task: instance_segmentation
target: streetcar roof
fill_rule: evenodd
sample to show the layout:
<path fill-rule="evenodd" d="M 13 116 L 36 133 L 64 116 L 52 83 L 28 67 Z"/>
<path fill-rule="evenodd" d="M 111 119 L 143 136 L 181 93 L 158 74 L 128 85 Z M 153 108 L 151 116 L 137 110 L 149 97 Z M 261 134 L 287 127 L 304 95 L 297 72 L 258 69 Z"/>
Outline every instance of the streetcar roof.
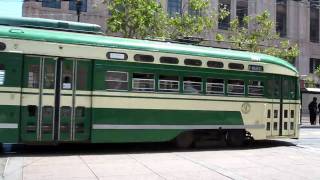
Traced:
<path fill-rule="evenodd" d="M 157 52 L 169 53 L 194 56 L 218 58 L 234 60 L 250 61 L 255 62 L 262 62 L 266 63 L 275 64 L 286 68 L 298 73 L 297 69 L 291 64 L 283 59 L 268 55 L 259 53 L 254 53 L 245 51 L 241 51 L 217 48 L 199 46 L 173 43 L 169 42 L 164 42 L 145 40 L 132 39 L 116 37 L 104 36 L 100 35 L 86 34 L 71 32 L 65 32 L 59 31 L 38 29 L 28 28 L 19 27 L 22 33 L 16 33 L 17 29 L 9 26 L 2 26 L 0 29 L 0 37 L 39 41 L 53 42 L 57 43 L 74 44 L 93 46 L 116 48 L 125 49 L 146 51 Z"/>
<path fill-rule="evenodd" d="M 84 33 L 99 34 L 103 34 L 102 29 L 99 25 L 92 24 L 86 23 L 81 23 L 68 21 L 56 20 L 40 18 L 32 18 L 24 17 L 20 18 L 12 17 L 0 17 L 0 25 L 10 26 L 21 27 L 34 28 L 51 30 L 66 31 Z"/>

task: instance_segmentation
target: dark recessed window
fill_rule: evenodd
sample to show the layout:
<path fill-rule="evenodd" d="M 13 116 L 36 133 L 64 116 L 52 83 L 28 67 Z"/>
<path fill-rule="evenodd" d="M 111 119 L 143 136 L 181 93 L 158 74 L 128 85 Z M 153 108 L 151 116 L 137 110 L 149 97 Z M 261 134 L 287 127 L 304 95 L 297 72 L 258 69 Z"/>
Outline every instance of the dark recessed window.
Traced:
<path fill-rule="evenodd" d="M 280 35 L 281 37 L 285 37 L 287 33 L 287 0 L 277 0 L 276 3 L 276 30 Z"/>
<path fill-rule="evenodd" d="M 284 110 L 284 118 L 288 118 L 288 110 Z"/>
<path fill-rule="evenodd" d="M 243 0 L 239 1 L 236 1 L 237 5 L 236 6 L 236 11 L 237 17 L 239 21 L 239 25 L 240 27 L 244 27 L 245 25 L 243 19 L 244 21 L 244 17 L 248 15 L 248 0 Z"/>
<path fill-rule="evenodd" d="M 181 9 L 182 5 L 182 1 L 180 0 L 168 0 L 167 5 L 167 11 L 170 17 L 173 17 L 177 15 L 181 14 L 182 8 Z"/>
<path fill-rule="evenodd" d="M 125 53 L 112 52 L 108 52 L 107 54 L 107 58 L 109 59 L 116 60 L 126 60 L 128 59 L 128 55 Z"/>
<path fill-rule="evenodd" d="M 294 110 L 291 110 L 291 118 L 294 118 Z"/>
<path fill-rule="evenodd" d="M 179 62 L 178 58 L 172 57 L 160 57 L 160 63 L 171 64 L 178 64 Z"/>
<path fill-rule="evenodd" d="M 320 2 L 318 1 L 310 1 L 310 41 L 313 42 L 318 43 L 319 41 L 319 16 L 320 12 L 319 7 Z"/>
<path fill-rule="evenodd" d="M 267 122 L 267 125 L 266 130 L 270 131 L 270 122 Z"/>
<path fill-rule="evenodd" d="M 288 123 L 286 122 L 284 122 L 284 130 L 287 130 L 288 128 Z"/>
<path fill-rule="evenodd" d="M 242 69 L 244 69 L 244 65 L 243 64 L 235 63 L 229 63 L 229 65 L 228 65 L 230 69 L 244 70 Z"/>
<path fill-rule="evenodd" d="M 274 110 L 274 118 L 278 118 L 278 110 Z"/>
<path fill-rule="evenodd" d="M 185 65 L 196 66 L 201 66 L 202 64 L 201 60 L 193 59 L 185 59 L 184 63 Z"/>
<path fill-rule="evenodd" d="M 136 61 L 143 62 L 153 62 L 154 61 L 154 57 L 150 55 L 147 55 L 137 54 L 134 56 L 134 60 Z"/>
<path fill-rule="evenodd" d="M 42 7 L 55 8 L 61 8 L 61 1 L 53 0 L 42 0 Z"/>
<path fill-rule="evenodd" d="M 223 19 L 220 19 L 219 17 L 218 28 L 220 29 L 227 30 L 230 26 L 230 21 L 231 17 L 229 13 L 229 15 Z M 231 9 L 231 0 L 219 0 L 219 9 L 223 9 L 224 7 L 228 12 L 232 12 L 230 11 Z"/>
<path fill-rule="evenodd" d="M 278 126 L 277 122 L 274 122 L 274 127 L 273 128 L 274 130 L 278 130 Z"/>
<path fill-rule="evenodd" d="M 222 62 L 214 61 L 208 61 L 207 64 L 208 67 L 217 68 L 223 68 L 223 66 L 224 66 Z"/>
<path fill-rule="evenodd" d="M 0 50 L 5 50 L 6 48 L 6 44 L 1 42 L 0 43 Z"/>
<path fill-rule="evenodd" d="M 73 10 L 75 11 L 77 10 L 77 6 L 76 4 L 77 0 L 69 0 L 69 10 Z M 86 12 L 87 10 L 87 0 L 81 0 L 80 8 L 82 12 Z"/>
<path fill-rule="evenodd" d="M 314 73 L 316 70 L 318 66 L 319 68 L 320 64 L 320 58 L 318 59 L 314 58 L 310 58 L 309 65 L 309 73 Z"/>

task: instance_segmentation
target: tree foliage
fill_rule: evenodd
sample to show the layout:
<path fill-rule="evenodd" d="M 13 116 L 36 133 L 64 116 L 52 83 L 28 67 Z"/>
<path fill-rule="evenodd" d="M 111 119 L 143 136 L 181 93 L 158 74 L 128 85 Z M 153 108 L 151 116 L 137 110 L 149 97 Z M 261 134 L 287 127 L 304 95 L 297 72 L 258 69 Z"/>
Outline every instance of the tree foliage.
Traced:
<path fill-rule="evenodd" d="M 185 11 L 175 14 L 171 17 L 166 14 L 160 4 L 155 0 L 104 0 L 104 2 L 107 6 L 110 16 L 107 20 L 107 27 L 109 32 L 121 33 L 123 37 L 136 38 L 166 38 L 175 39 L 183 37 L 199 35 L 200 34 L 211 31 L 214 26 L 216 25 L 217 19 L 226 17 L 229 13 L 225 8 L 220 8 L 219 13 L 215 12 L 211 10 L 209 0 L 189 0 L 188 4 L 184 4 L 182 8 L 184 10 L 188 9 L 190 11 Z"/>
<path fill-rule="evenodd" d="M 118 33 L 125 37 L 144 39 L 148 38 L 175 39 L 192 36 L 200 36 L 213 31 L 216 26 L 218 21 L 226 18 L 229 14 L 226 7 L 222 5 L 219 6 L 219 10 L 215 11 L 210 8 L 210 0 L 189 0 L 187 4 L 183 4 L 181 13 L 174 14 L 169 16 L 163 9 L 157 0 L 104 0 L 111 16 L 107 20 L 107 28 L 109 32 Z M 221 41 L 228 40 L 234 48 L 244 50 L 268 54 L 282 58 L 292 62 L 299 54 L 299 49 L 297 44 L 293 44 L 287 40 L 282 40 L 275 31 L 275 23 L 270 19 L 270 15 L 266 10 L 264 12 L 253 17 L 246 16 L 240 20 L 237 18 L 231 20 L 229 31 L 227 37 L 218 33 L 215 34 L 215 41 Z"/>
<path fill-rule="evenodd" d="M 113 32 L 121 33 L 124 37 L 135 38 L 143 38 L 147 36 L 163 36 L 164 32 L 165 32 L 163 28 L 166 23 L 166 15 L 163 10 L 160 4 L 155 0 L 104 0 L 104 2 L 107 6 L 110 16 L 107 20 L 108 31 Z"/>
<path fill-rule="evenodd" d="M 187 4 L 183 4 L 185 5 L 181 8 L 186 11 L 171 17 L 168 17 L 168 25 L 167 36 L 172 39 L 176 39 L 181 37 L 196 36 L 210 32 L 212 32 L 213 28 L 216 26 L 218 19 L 222 19 L 229 15 L 229 13 L 226 9 L 226 7 L 220 8 L 218 12 L 214 11 L 210 8 L 210 0 L 189 0 Z"/>
<path fill-rule="evenodd" d="M 286 40 L 282 40 L 279 35 L 279 34 L 275 32 L 275 23 L 270 19 L 270 15 L 268 11 L 264 11 L 264 12 L 253 17 L 245 16 L 241 21 L 237 18 L 232 20 L 230 23 L 230 30 L 231 32 L 228 38 L 234 48 L 238 49 L 247 50 L 252 52 L 256 52 L 263 53 L 279 57 L 291 62 L 299 55 L 299 49 L 297 44 L 293 44 Z"/>

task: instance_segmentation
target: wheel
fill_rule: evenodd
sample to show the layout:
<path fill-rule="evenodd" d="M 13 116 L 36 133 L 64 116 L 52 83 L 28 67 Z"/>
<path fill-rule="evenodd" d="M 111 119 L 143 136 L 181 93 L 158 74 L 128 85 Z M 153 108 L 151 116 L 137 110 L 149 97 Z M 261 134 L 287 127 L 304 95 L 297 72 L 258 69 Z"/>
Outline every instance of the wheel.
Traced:
<path fill-rule="evenodd" d="M 225 139 L 227 144 L 228 145 L 234 147 L 239 147 L 244 145 L 246 135 L 245 130 L 228 130 L 226 133 Z"/>
<path fill-rule="evenodd" d="M 191 147 L 193 145 L 194 141 L 194 134 L 191 132 L 185 132 L 179 135 L 175 138 L 175 145 L 179 148 L 185 149 Z"/>

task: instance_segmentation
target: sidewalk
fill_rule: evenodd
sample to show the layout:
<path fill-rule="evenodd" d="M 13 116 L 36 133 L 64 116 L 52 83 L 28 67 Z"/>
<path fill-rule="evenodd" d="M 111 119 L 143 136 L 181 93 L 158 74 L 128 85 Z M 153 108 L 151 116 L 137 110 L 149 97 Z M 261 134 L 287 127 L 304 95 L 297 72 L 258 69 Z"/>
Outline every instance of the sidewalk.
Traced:
<path fill-rule="evenodd" d="M 317 125 L 311 125 L 310 122 L 309 114 L 302 114 L 301 121 L 300 129 L 301 128 L 320 128 L 319 121 L 319 115 L 317 115 L 316 124 Z"/>

